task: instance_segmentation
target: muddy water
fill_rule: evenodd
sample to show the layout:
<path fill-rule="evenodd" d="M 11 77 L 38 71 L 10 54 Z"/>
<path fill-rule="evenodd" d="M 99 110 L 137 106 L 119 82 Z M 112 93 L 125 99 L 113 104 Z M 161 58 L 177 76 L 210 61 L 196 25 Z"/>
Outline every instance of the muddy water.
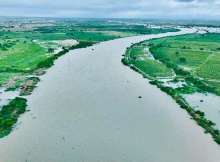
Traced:
<path fill-rule="evenodd" d="M 191 105 L 197 110 L 199 110 L 205 113 L 207 119 L 208 119 L 214 122 L 217 125 L 215 126 L 219 131 L 220 129 L 220 97 L 213 94 L 205 94 L 207 95 L 200 93 L 196 93 L 189 95 L 185 95 L 186 101 Z"/>
<path fill-rule="evenodd" d="M 28 99 L 29 108 L 31 111 L 23 115 L 14 131 L 7 137 L 0 140 L 0 162 L 107 162 L 220 162 L 220 147 L 214 143 L 210 136 L 203 133 L 203 130 L 192 121 L 185 111 L 180 109 L 178 105 L 168 96 L 155 87 L 149 84 L 148 81 L 127 67 L 121 64 L 120 60 L 127 47 L 142 40 L 155 37 L 170 35 L 166 34 L 126 38 L 101 43 L 93 47 L 71 51 L 70 53 L 59 59 L 53 67 L 43 76 L 38 88 L 34 92 Z"/>

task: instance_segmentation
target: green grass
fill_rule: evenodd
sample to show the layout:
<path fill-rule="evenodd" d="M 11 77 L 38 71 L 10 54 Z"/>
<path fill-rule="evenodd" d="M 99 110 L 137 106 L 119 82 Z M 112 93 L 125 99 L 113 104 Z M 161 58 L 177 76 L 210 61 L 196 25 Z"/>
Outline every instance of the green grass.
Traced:
<path fill-rule="evenodd" d="M 91 24 L 86 25 L 80 24 L 77 26 L 72 26 L 68 24 L 58 24 L 54 26 L 44 27 L 40 27 L 31 31 L 20 31 L 16 32 L 4 31 L 0 31 L 0 85 L 5 83 L 16 75 L 20 75 L 22 73 L 27 73 L 39 68 L 49 67 L 53 64 L 54 56 L 49 55 L 47 51 L 50 46 L 50 41 L 59 40 L 71 39 L 75 39 L 81 42 L 88 42 L 86 43 L 80 43 L 80 46 L 84 47 L 90 44 L 113 39 L 122 37 L 127 36 L 135 35 L 139 34 L 129 31 L 117 31 L 123 29 L 125 29 L 120 26 L 107 26 L 109 25 L 102 26 L 102 24 L 91 25 Z M 36 44 L 33 40 L 37 40 Z"/>
<path fill-rule="evenodd" d="M 220 94 L 220 82 L 212 81 L 206 81 L 207 84 L 213 87 L 214 87 L 215 90 L 218 95 Z"/>
<path fill-rule="evenodd" d="M 6 49 L 0 49 L 0 85 L 2 85 L 6 83 L 10 80 L 17 76 L 17 77 L 29 74 L 38 68 L 38 64 L 44 60 L 46 60 L 49 56 L 46 49 L 42 47 L 38 44 L 32 42 L 32 41 L 25 39 L 16 40 L 14 39 L 6 39 L 8 40 L 4 40 L 4 42 L 11 41 L 17 42 L 11 47 Z M 13 85 L 13 87 L 17 87 L 17 85 Z"/>
<path fill-rule="evenodd" d="M 0 32 L 0 38 L 5 39 L 23 39 L 23 38 L 31 40 L 36 40 L 47 41 L 56 40 L 75 39 L 81 41 L 90 41 L 97 42 L 109 40 L 117 38 L 119 38 L 119 36 L 106 33 L 95 32 L 91 31 L 92 32 L 86 31 L 74 31 L 70 32 L 70 31 L 65 32 L 59 31 L 61 32 L 53 31 L 49 33 L 41 32 L 32 31 L 34 32 Z"/>
<path fill-rule="evenodd" d="M 3 84 L 11 78 L 17 75 L 15 74 L 17 73 L 10 73 L 4 72 L 6 73 L 0 73 L 0 85 L 2 85 Z"/>
<path fill-rule="evenodd" d="M 148 57 L 147 55 L 147 51 L 145 49 L 146 47 L 144 43 L 140 43 L 138 44 L 133 46 L 127 50 L 125 57 L 125 62 L 127 61 L 128 64 L 132 66 L 133 66 L 146 75 L 150 77 L 169 77 L 173 75 L 172 70 L 168 68 L 168 67 L 161 63 Z"/>
<path fill-rule="evenodd" d="M 144 49 L 145 47 L 141 45 L 137 45 L 139 46 L 133 46 L 130 50 L 129 56 L 131 56 L 129 57 L 136 59 L 134 58 L 138 57 L 144 56 L 145 52 Z"/>
<path fill-rule="evenodd" d="M 0 112 L 0 138 L 7 136 L 12 130 L 14 125 L 17 121 L 20 115 L 24 113 L 26 110 L 27 103 L 26 105 L 27 100 L 23 98 L 18 97 L 14 99 L 7 105 L 2 107 L 2 110 Z"/>
<path fill-rule="evenodd" d="M 6 83 L 16 75 L 25 75 L 39 68 L 47 68 L 53 65 L 53 61 L 58 57 L 56 56 L 52 56 L 52 54 L 48 53 L 48 49 L 54 48 L 58 45 L 52 43 L 52 41 L 62 40 L 69 39 L 73 39 L 77 40 L 82 43 L 76 47 L 71 49 L 79 48 L 88 46 L 98 42 L 110 40 L 117 38 L 137 35 L 144 34 L 165 32 L 178 30 L 170 28 L 166 29 L 152 29 L 137 25 L 110 24 L 110 23 L 104 21 L 98 22 L 94 21 L 78 21 L 74 22 L 70 21 L 68 22 L 58 21 L 52 26 L 47 26 L 39 27 L 29 31 L 0 31 L 0 85 Z"/>
<path fill-rule="evenodd" d="M 86 41 L 97 42 L 105 41 L 121 37 L 117 35 L 112 35 L 107 33 L 93 32 L 71 32 L 73 33 L 68 33 L 69 36 L 74 39 L 82 41 Z"/>
<path fill-rule="evenodd" d="M 196 72 L 198 76 L 208 80 L 218 80 L 220 83 L 220 69 L 219 71 L 220 67 L 220 53 L 215 53 L 204 62 L 205 63 L 200 65 L 196 71 Z"/>
<path fill-rule="evenodd" d="M 175 69 L 181 69 L 188 72 L 196 81 L 196 78 L 201 78 L 204 86 L 207 82 L 210 90 L 216 94 L 220 96 L 220 87 L 219 89 L 220 75 L 220 34 L 207 33 L 203 35 L 199 34 L 193 34 L 180 36 L 170 37 L 160 39 L 156 39 L 149 41 L 150 46 L 150 50 L 153 54 L 155 58 L 163 63 L 168 66 Z M 200 84 L 200 88 L 205 87 Z M 216 89 L 212 91 L 211 89 Z"/>
<path fill-rule="evenodd" d="M 70 37 L 65 33 L 59 32 L 47 33 L 43 33 L 31 31 L 26 31 L 28 32 L 0 32 L 0 38 L 5 39 L 20 39 L 37 40 L 42 40 L 46 41 L 53 40 L 60 40 L 69 39 Z"/>
<path fill-rule="evenodd" d="M 148 59 L 144 59 L 143 61 L 141 60 L 135 61 L 134 66 L 141 70 L 142 71 L 146 74 L 152 77 L 168 77 L 172 76 L 172 71 L 169 69 L 164 65 L 156 61 Z"/>
<path fill-rule="evenodd" d="M 27 71 L 34 70 L 36 67 L 39 61 L 46 59 L 48 56 L 46 49 L 35 43 L 29 42 L 31 41 L 27 42 L 20 41 L 13 47 L 6 51 L 1 51 L 0 49 L 0 71 L 8 71 L 12 70 L 17 71 Z"/>
<path fill-rule="evenodd" d="M 149 50 L 154 54 L 154 56 L 155 58 L 162 61 L 166 61 L 166 63 L 172 64 L 184 67 L 188 69 L 192 69 L 203 63 L 207 58 L 210 54 L 210 52 L 196 51 L 185 49 L 174 48 L 164 47 L 154 47 Z M 200 55 L 200 57 L 197 56 Z"/>

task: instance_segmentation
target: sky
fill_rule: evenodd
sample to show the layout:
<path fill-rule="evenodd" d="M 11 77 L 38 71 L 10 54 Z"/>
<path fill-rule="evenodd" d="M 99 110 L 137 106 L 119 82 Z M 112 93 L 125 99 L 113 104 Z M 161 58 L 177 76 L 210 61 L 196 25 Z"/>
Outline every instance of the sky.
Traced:
<path fill-rule="evenodd" d="M 0 16 L 24 16 L 47 17 L 73 17 L 96 18 L 160 18 L 183 19 L 220 19 L 220 0 L 0 0 Z"/>

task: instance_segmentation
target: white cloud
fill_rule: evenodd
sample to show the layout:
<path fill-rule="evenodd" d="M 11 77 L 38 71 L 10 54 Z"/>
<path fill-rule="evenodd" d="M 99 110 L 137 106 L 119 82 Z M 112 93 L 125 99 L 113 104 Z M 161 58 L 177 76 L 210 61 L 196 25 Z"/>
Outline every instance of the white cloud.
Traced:
<path fill-rule="evenodd" d="M 10 16 L 14 15 L 21 16 L 43 16 L 66 17 L 128 17 L 135 18 L 133 17 L 142 18 L 162 17 L 173 18 L 217 18 L 220 14 L 220 0 L 137 0 L 85 0 L 18 0 L 8 0 L 6 1 L 0 0 L 0 15 L 5 16 Z"/>

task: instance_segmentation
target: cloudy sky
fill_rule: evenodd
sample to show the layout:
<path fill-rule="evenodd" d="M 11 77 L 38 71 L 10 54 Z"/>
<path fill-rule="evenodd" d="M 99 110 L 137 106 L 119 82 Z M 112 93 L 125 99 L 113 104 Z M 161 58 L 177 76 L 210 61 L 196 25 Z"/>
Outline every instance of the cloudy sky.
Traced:
<path fill-rule="evenodd" d="M 190 19 L 194 18 L 211 19 L 220 19 L 220 0 L 0 0 L 0 16 L 30 16 L 63 17 L 103 17 L 126 18 L 185 18 Z"/>

